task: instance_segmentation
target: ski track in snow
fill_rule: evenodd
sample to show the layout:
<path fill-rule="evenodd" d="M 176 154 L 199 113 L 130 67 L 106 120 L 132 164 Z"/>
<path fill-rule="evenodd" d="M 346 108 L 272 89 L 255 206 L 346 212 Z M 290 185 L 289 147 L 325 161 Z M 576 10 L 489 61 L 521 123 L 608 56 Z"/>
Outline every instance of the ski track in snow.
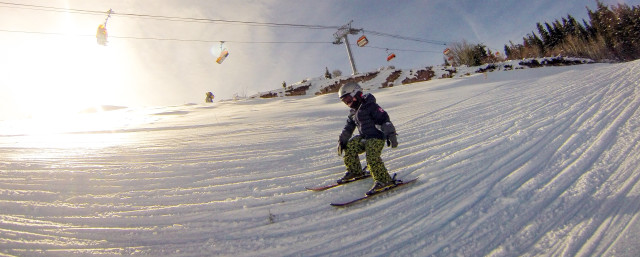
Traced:
<path fill-rule="evenodd" d="M 414 184 L 347 208 L 333 208 L 328 203 L 356 198 L 368 190 L 372 180 L 364 180 L 321 192 L 306 191 L 304 187 L 329 183 L 340 177 L 345 170 L 336 152 L 336 142 L 349 110 L 332 95 L 313 97 L 294 97 L 266 100 L 261 99 L 149 109 L 122 109 L 86 116 L 113 120 L 117 125 L 108 129 L 45 134 L 0 134 L 0 256 L 51 256 L 140 254 L 162 256 L 638 256 L 640 236 L 640 61 L 621 64 L 598 64 L 489 73 L 487 80 L 482 76 L 439 80 L 373 91 L 380 105 L 388 111 L 399 133 L 399 148 L 385 148 L 383 155 L 387 168 L 402 178 L 420 178 Z"/>

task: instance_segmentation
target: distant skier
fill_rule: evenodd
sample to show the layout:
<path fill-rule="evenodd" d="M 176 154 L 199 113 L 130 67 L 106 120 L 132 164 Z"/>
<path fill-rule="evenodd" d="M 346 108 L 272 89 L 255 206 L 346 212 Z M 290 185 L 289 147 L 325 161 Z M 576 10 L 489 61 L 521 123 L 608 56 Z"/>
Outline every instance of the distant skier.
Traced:
<path fill-rule="evenodd" d="M 211 92 L 207 92 L 206 95 L 205 102 L 208 103 L 212 103 L 214 98 L 214 96 Z"/>
<path fill-rule="evenodd" d="M 384 190 L 395 185 L 395 182 L 388 172 L 381 158 L 381 153 L 386 140 L 389 147 L 396 148 L 398 144 L 396 135 L 396 130 L 391 122 L 388 114 L 376 103 L 375 97 L 371 94 L 363 94 L 362 89 L 356 82 L 349 82 L 341 87 L 338 93 L 340 98 L 345 104 L 351 108 L 346 124 L 339 138 L 338 153 L 341 157 L 344 150 L 345 154 L 343 158 L 347 171 L 345 176 L 337 181 L 339 184 L 349 180 L 356 179 L 365 175 L 361 167 L 360 159 L 358 155 L 366 152 L 366 162 L 374 180 L 373 187 L 365 194 L 370 195 Z M 351 137 L 356 127 L 361 134 Z"/>

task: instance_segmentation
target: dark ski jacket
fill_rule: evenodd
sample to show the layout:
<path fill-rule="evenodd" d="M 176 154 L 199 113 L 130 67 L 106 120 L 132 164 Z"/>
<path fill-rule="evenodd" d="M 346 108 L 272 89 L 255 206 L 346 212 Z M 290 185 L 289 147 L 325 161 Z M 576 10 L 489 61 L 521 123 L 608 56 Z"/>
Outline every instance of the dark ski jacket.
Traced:
<path fill-rule="evenodd" d="M 385 134 L 378 128 L 383 124 L 390 121 L 390 117 L 376 102 L 375 97 L 371 94 L 364 94 L 362 97 L 360 106 L 356 109 L 351 109 L 345 126 L 342 131 L 341 138 L 350 138 L 357 126 L 361 137 L 365 139 L 374 138 L 385 140 Z"/>

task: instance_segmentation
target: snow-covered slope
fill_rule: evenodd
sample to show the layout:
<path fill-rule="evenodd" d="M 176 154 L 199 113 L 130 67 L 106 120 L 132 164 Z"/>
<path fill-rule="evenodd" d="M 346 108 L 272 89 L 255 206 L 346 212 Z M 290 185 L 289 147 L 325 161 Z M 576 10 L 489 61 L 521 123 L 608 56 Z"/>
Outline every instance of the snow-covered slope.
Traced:
<path fill-rule="evenodd" d="M 600 64 L 505 71 L 460 78 L 433 81 L 370 91 L 390 114 L 398 130 L 400 147 L 382 152 L 387 167 L 401 178 L 420 178 L 415 184 L 348 208 L 333 208 L 328 203 L 360 196 L 372 185 L 369 179 L 322 192 L 308 192 L 303 187 L 328 183 L 340 177 L 345 169 L 336 153 L 336 141 L 348 111 L 334 94 L 267 99 L 143 109 L 126 108 L 46 121 L 1 122 L 0 131 L 0 256 L 66 256 L 92 254 L 142 254 L 158 256 L 638 256 L 640 236 L 640 61 L 621 64 Z"/>
<path fill-rule="evenodd" d="M 391 66 L 381 68 L 375 71 L 353 75 L 335 77 L 329 79 L 323 77 L 308 78 L 283 88 L 262 92 L 252 96 L 249 98 L 269 98 L 287 96 L 314 95 L 318 95 L 337 92 L 341 86 L 350 81 L 356 81 L 365 89 L 371 90 L 439 79 L 467 77 L 474 74 L 497 71 L 503 71 L 551 66 L 560 66 L 575 65 L 595 63 L 590 59 L 565 57 L 547 57 L 543 58 L 531 58 L 519 60 L 512 60 L 469 67 L 465 65 L 455 67 L 438 65 L 439 66 L 430 66 L 413 69 L 396 69 Z"/>

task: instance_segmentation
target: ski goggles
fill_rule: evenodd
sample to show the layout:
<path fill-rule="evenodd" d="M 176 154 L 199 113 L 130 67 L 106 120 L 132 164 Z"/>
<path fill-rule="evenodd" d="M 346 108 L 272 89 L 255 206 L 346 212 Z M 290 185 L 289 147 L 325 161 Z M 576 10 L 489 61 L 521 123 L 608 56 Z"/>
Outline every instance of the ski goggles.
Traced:
<path fill-rule="evenodd" d="M 349 94 L 345 95 L 341 100 L 348 106 L 349 106 L 353 103 L 354 99 L 354 97 Z"/>

